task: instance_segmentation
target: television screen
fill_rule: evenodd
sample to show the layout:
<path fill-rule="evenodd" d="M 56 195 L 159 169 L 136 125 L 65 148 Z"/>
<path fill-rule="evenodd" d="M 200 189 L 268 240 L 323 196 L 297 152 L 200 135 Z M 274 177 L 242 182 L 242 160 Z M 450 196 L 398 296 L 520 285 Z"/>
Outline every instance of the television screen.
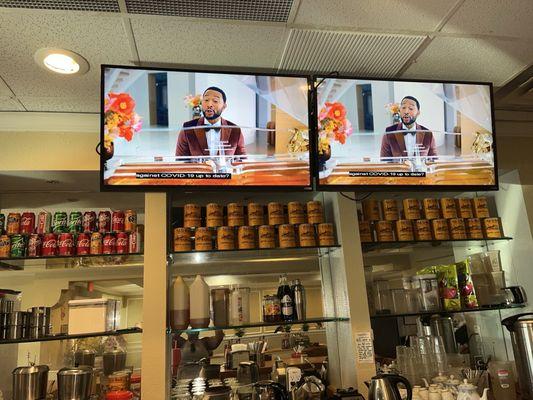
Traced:
<path fill-rule="evenodd" d="M 492 114 L 492 89 L 490 84 L 426 82 L 336 78 L 324 78 L 317 88 L 318 138 L 316 157 L 318 168 L 318 188 L 324 190 L 340 190 L 363 186 L 367 189 L 399 187 L 409 188 L 456 189 L 472 188 L 497 189 L 497 181 L 495 163 L 494 128 Z"/>
<path fill-rule="evenodd" d="M 102 66 L 101 153 L 102 190 L 109 190 L 140 187 L 144 190 L 174 187 L 214 188 L 239 187 L 311 189 L 311 179 L 309 158 L 308 79 L 302 76 L 266 75 L 169 70 L 114 66 Z"/>

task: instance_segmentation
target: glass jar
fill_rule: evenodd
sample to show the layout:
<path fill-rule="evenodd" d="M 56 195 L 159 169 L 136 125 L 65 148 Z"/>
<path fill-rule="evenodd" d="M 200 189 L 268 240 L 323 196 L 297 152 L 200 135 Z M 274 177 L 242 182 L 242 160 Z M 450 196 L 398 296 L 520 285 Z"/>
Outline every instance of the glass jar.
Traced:
<path fill-rule="evenodd" d="M 263 321 L 268 323 L 277 322 L 281 321 L 281 306 L 279 298 L 275 295 L 265 295 L 263 299 Z"/>

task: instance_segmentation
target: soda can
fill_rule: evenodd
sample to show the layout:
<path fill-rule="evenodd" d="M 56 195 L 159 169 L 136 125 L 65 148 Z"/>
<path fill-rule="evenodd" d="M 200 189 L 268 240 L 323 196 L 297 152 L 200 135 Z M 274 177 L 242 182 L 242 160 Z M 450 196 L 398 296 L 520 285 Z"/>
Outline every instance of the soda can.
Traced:
<path fill-rule="evenodd" d="M 109 232 L 104 236 L 103 240 L 102 251 L 103 254 L 115 254 L 116 252 L 116 239 L 113 233 Z"/>
<path fill-rule="evenodd" d="M 97 232 L 93 232 L 91 235 L 90 244 L 90 254 L 95 255 L 102 254 L 102 237 L 101 233 Z"/>
<path fill-rule="evenodd" d="M 97 228 L 100 233 L 105 233 L 110 231 L 111 227 L 111 213 L 108 211 L 100 211 L 98 215 L 98 224 Z"/>
<path fill-rule="evenodd" d="M 129 233 L 128 242 L 128 253 L 139 253 L 140 251 L 140 236 L 138 232 L 134 231 Z"/>
<path fill-rule="evenodd" d="M 52 227 L 52 231 L 57 234 L 62 233 L 66 233 L 67 231 L 68 224 L 67 217 L 67 213 L 65 212 L 55 212 L 53 218 Z"/>
<path fill-rule="evenodd" d="M 27 252 L 28 257 L 40 257 L 42 253 L 42 240 L 40 235 L 38 234 L 31 234 L 29 238 L 28 245 L 28 254 Z"/>
<path fill-rule="evenodd" d="M 116 233 L 117 232 L 122 232 L 124 231 L 125 223 L 125 215 L 123 211 L 113 211 L 112 216 L 112 218 L 111 231 Z"/>
<path fill-rule="evenodd" d="M 21 217 L 20 228 L 20 233 L 26 235 L 30 235 L 34 233 L 35 223 L 35 214 L 32 212 L 24 212 Z"/>
<path fill-rule="evenodd" d="M 58 254 L 61 256 L 72 256 L 74 253 L 74 244 L 73 237 L 71 233 L 63 233 L 58 236 L 57 246 L 58 248 Z"/>
<path fill-rule="evenodd" d="M 129 252 L 128 241 L 128 234 L 124 232 L 120 232 L 116 234 L 116 253 L 119 254 L 125 254 Z"/>
<path fill-rule="evenodd" d="M 137 215 L 135 211 L 131 210 L 127 210 L 124 212 L 125 216 L 125 222 L 124 231 L 127 232 L 132 232 L 136 230 L 137 224 Z"/>
<path fill-rule="evenodd" d="M 2 235 L 4 234 L 5 226 L 5 215 L 0 213 L 0 235 Z"/>
<path fill-rule="evenodd" d="M 43 211 L 38 214 L 37 221 L 36 233 L 43 235 L 47 233 L 50 233 L 51 229 L 51 225 L 52 217 L 50 212 Z"/>
<path fill-rule="evenodd" d="M 20 257 L 24 257 L 26 253 L 26 242 L 24 236 L 23 236 L 19 234 L 16 234 L 11 237 L 11 244 L 10 257 L 16 258 Z"/>
<path fill-rule="evenodd" d="M 87 211 L 83 213 L 82 222 L 82 228 L 83 232 L 92 232 L 96 231 L 96 213 L 93 211 Z"/>
<path fill-rule="evenodd" d="M 78 211 L 72 211 L 69 216 L 68 229 L 69 233 L 80 233 L 82 230 L 82 213 Z"/>
<path fill-rule="evenodd" d="M 45 233 L 42 242 L 42 256 L 45 257 L 49 257 L 56 256 L 57 254 L 57 238 L 56 234 L 52 233 Z"/>
<path fill-rule="evenodd" d="M 90 254 L 91 243 L 91 239 L 88 233 L 81 233 L 77 235 L 76 244 L 76 254 L 79 255 L 86 255 Z"/>
<path fill-rule="evenodd" d="M 10 257 L 10 253 L 11 243 L 10 237 L 6 235 L 1 235 L 0 238 L 0 258 L 6 258 Z"/>
<path fill-rule="evenodd" d="M 19 234 L 20 230 L 21 217 L 20 213 L 9 213 L 7 219 L 7 223 L 6 230 L 8 235 L 12 235 Z"/>

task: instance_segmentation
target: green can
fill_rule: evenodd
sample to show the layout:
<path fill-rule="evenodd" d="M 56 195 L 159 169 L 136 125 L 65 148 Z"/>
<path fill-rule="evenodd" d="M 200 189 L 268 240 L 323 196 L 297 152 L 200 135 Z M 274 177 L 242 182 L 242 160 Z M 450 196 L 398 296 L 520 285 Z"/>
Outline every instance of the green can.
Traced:
<path fill-rule="evenodd" d="M 78 233 L 82 232 L 82 213 L 78 211 L 72 211 L 69 216 L 68 231 L 71 233 Z"/>
<path fill-rule="evenodd" d="M 11 237 L 11 244 L 10 257 L 24 257 L 26 252 L 26 244 L 25 237 L 21 235 L 17 234 L 12 236 Z"/>
<path fill-rule="evenodd" d="M 68 226 L 67 221 L 67 213 L 65 212 L 55 212 L 54 215 L 52 223 L 52 229 L 53 233 L 66 233 L 67 231 Z"/>

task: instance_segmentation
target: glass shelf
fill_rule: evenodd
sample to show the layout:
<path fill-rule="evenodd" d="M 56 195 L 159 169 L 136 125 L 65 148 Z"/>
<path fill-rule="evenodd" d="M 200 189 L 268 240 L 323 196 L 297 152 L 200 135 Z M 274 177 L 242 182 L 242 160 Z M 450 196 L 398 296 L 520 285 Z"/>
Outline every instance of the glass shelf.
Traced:
<path fill-rule="evenodd" d="M 65 340 L 87 338 L 94 337 L 111 336 L 115 336 L 129 334 L 137 334 L 142 333 L 142 328 L 127 328 L 114 331 L 100 332 L 91 333 L 83 334 L 60 334 L 48 336 L 40 338 L 16 339 L 0 339 L 0 345 L 7 344 L 15 344 L 24 343 L 39 342 L 52 341 Z"/>
<path fill-rule="evenodd" d="M 448 240 L 414 241 L 405 241 L 383 242 L 362 242 L 362 247 L 363 253 L 370 253 L 381 254 L 389 252 L 395 252 L 399 249 L 408 248 L 410 249 L 415 248 L 421 248 L 434 247 L 444 245 L 451 245 L 463 247 L 477 247 L 489 244 L 494 244 L 498 242 L 502 242 L 514 239 L 510 237 L 502 237 L 504 238 L 492 239 L 475 239 L 453 240 Z"/>
<path fill-rule="evenodd" d="M 184 330 L 180 330 L 168 329 L 168 333 L 178 334 L 183 333 L 188 333 L 209 331 L 234 329 L 237 330 L 258 327 L 281 326 L 289 325 L 321 323 L 334 322 L 349 321 L 349 318 L 337 317 L 323 317 L 321 318 L 314 318 L 303 320 L 294 321 L 268 322 L 260 322 L 243 325 L 227 326 L 217 327 L 197 328 L 193 328 Z"/>
<path fill-rule="evenodd" d="M 517 304 L 505 305 L 501 305 L 485 306 L 476 308 L 457 310 L 459 311 L 447 311 L 443 310 L 435 311 L 424 311 L 412 313 L 392 314 L 380 314 L 372 315 L 370 319 L 387 318 L 397 318 L 419 316 L 429 316 L 437 314 L 454 314 L 458 313 L 479 312 L 498 310 L 525 308 L 526 304 Z"/>

